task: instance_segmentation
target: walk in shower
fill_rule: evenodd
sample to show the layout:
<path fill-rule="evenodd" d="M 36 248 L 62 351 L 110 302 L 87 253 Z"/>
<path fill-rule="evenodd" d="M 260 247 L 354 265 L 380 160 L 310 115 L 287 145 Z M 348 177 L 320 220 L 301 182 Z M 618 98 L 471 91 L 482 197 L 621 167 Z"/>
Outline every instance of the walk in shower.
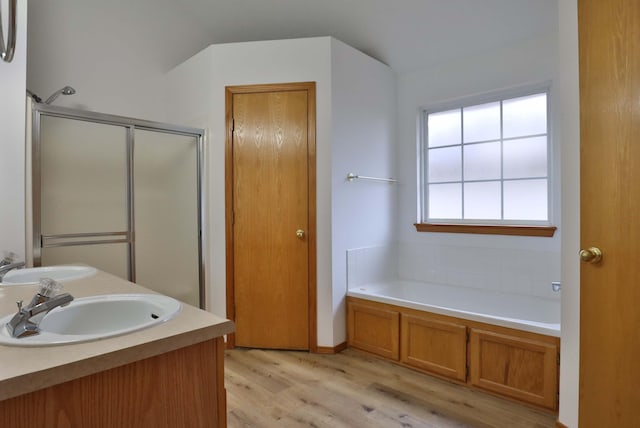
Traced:
<path fill-rule="evenodd" d="M 202 231 L 203 217 L 202 192 L 203 130 L 33 103 L 32 139 L 33 266 L 84 263 L 196 306 L 204 307 L 204 281 Z"/>

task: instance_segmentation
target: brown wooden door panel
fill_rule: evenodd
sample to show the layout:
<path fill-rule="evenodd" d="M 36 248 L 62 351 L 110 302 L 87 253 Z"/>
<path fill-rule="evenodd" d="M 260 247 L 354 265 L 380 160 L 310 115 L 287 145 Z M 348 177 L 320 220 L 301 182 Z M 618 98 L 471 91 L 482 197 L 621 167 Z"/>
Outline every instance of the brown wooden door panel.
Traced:
<path fill-rule="evenodd" d="M 640 253 L 640 195 L 638 191 L 640 175 L 640 4 L 637 0 L 579 0 L 579 34 L 581 168 L 581 248 L 598 247 L 603 251 L 603 260 L 598 264 L 582 263 L 580 297 L 580 372 L 579 427 L 640 427 L 640 372 L 638 364 L 640 353 L 640 309 L 640 265 L 637 258 Z"/>
<path fill-rule="evenodd" d="M 236 328 L 235 345 L 240 346 L 281 349 L 309 349 L 310 303 L 309 287 L 310 267 L 310 231 L 309 152 L 309 94 L 308 90 L 260 90 L 255 92 L 233 93 L 231 100 L 232 128 L 232 181 L 231 190 L 232 278 Z M 297 236 L 298 229 L 305 233 L 302 237 Z"/>
<path fill-rule="evenodd" d="M 427 316 L 413 316 L 402 313 L 401 318 L 401 348 L 400 361 L 408 365 L 460 381 L 466 381 L 466 326 L 454 323 L 431 319 Z"/>

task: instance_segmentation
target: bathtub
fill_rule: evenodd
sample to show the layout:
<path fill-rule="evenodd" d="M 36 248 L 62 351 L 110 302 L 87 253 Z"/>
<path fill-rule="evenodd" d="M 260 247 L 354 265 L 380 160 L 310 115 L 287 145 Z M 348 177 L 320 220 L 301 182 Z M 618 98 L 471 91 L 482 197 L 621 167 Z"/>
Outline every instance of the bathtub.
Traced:
<path fill-rule="evenodd" d="M 347 295 L 353 297 L 465 319 L 556 337 L 560 337 L 560 302 L 555 300 L 479 289 L 408 281 L 392 281 L 381 283 L 373 283 L 348 289 Z"/>

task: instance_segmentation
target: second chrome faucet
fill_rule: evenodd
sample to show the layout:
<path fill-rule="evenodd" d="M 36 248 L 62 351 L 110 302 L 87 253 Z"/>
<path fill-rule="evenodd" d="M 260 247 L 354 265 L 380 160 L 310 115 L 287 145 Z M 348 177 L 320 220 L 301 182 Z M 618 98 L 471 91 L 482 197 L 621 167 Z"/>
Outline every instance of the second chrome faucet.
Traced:
<path fill-rule="evenodd" d="M 23 306 L 23 301 L 17 301 L 18 311 L 6 325 L 8 331 L 13 338 L 20 338 L 30 336 L 39 333 L 39 323 L 46 314 L 54 308 L 68 305 L 74 298 L 70 293 L 56 294 L 62 288 L 61 284 L 50 278 L 42 278 L 40 281 L 40 288 L 38 292 L 27 306 Z"/>
<path fill-rule="evenodd" d="M 24 268 L 26 262 L 16 262 L 17 254 L 10 252 L 5 252 L 5 256 L 0 262 L 0 281 L 1 283 L 5 275 L 5 274 L 14 269 Z"/>

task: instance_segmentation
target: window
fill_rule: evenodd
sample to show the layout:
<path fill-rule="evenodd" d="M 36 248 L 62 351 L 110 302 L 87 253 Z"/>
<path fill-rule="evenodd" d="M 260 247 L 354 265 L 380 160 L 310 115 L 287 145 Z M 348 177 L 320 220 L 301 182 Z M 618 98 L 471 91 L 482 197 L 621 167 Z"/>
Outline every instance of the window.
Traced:
<path fill-rule="evenodd" d="M 516 96 L 486 98 L 481 102 L 462 102 L 453 108 L 429 109 L 423 112 L 422 191 L 423 195 L 422 222 L 431 224 L 446 223 L 461 224 L 549 226 L 549 178 L 548 89 L 535 92 L 520 93 Z"/>

